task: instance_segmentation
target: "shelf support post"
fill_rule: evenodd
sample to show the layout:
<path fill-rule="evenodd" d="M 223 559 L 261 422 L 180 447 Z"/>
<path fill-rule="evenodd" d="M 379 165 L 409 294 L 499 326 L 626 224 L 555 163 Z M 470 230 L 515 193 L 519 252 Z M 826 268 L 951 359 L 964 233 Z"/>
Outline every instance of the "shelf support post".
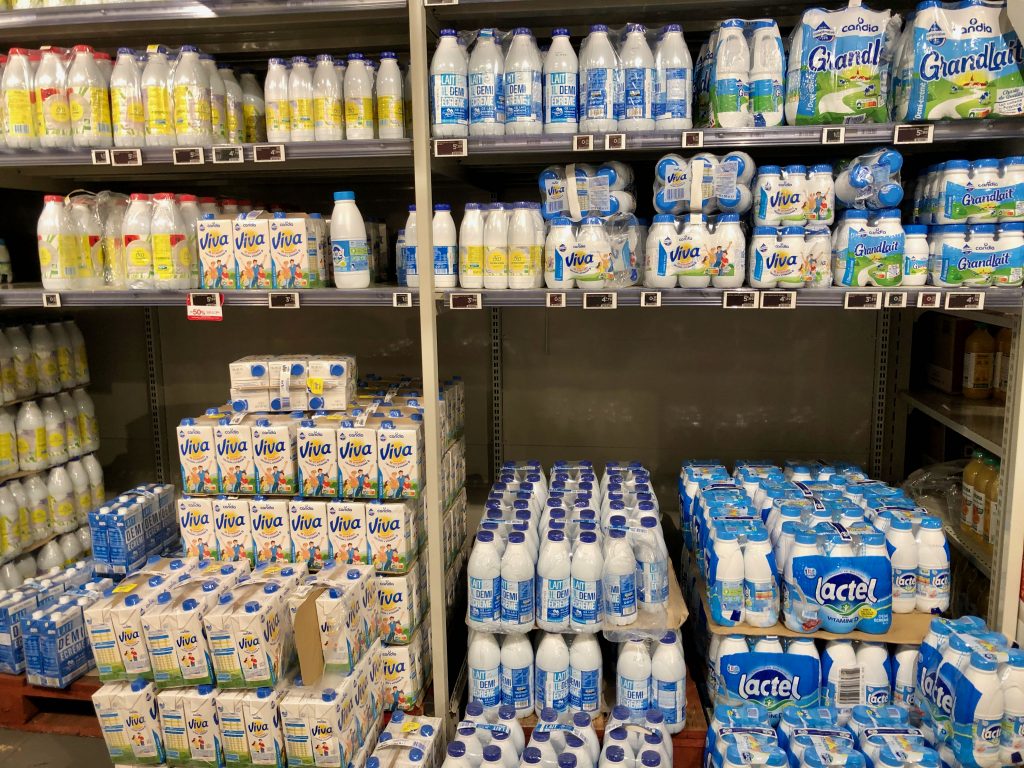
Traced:
<path fill-rule="evenodd" d="M 998 518 L 989 520 L 990 529 L 1001 532 L 996 541 L 991 572 L 989 614 L 989 621 L 995 629 L 1009 638 L 1017 638 L 1018 609 L 1024 552 L 1024 509 L 1024 455 L 1021 432 L 1024 416 L 1024 356 L 1022 346 L 1020 314 L 1012 329 L 1013 335 L 1002 443 L 1003 453 L 1000 474 Z"/>

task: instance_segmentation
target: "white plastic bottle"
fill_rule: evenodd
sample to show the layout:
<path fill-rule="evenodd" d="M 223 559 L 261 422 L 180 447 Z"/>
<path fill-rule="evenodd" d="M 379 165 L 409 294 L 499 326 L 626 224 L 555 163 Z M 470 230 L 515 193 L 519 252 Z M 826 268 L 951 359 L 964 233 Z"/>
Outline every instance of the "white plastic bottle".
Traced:
<path fill-rule="evenodd" d="M 152 239 L 152 206 L 149 194 L 132 193 L 122 224 L 122 239 L 128 286 L 132 288 L 145 288 L 152 287 L 154 280 L 153 246 Z"/>
<path fill-rule="evenodd" d="M 93 401 L 84 389 L 76 389 L 72 394 L 78 412 L 79 426 L 84 452 L 95 452 L 99 447 L 99 434 Z"/>
<path fill-rule="evenodd" d="M 480 31 L 469 61 L 468 70 L 468 88 L 469 136 L 500 136 L 505 134 L 504 60 L 495 38 L 496 30 L 487 28 Z"/>
<path fill-rule="evenodd" d="M 68 461 L 68 457 L 63 412 L 54 397 L 45 397 L 40 402 L 40 407 L 42 411 L 47 444 L 47 453 L 50 465 L 62 464 Z"/>
<path fill-rule="evenodd" d="M 467 566 L 467 571 L 469 582 L 469 621 L 471 626 L 482 628 L 493 627 L 501 621 L 501 556 L 495 544 L 493 534 L 487 530 L 478 532 Z"/>
<path fill-rule="evenodd" d="M 717 288 L 734 288 L 742 286 L 746 272 L 746 244 L 743 231 L 739 224 L 739 214 L 728 213 L 718 215 L 714 233 L 710 239 L 709 267 L 712 285 Z"/>
<path fill-rule="evenodd" d="M 66 467 L 72 486 L 76 512 L 76 520 L 79 526 L 88 526 L 88 514 L 93 506 L 90 486 L 88 476 L 81 461 L 76 459 L 68 462 Z"/>
<path fill-rule="evenodd" d="M 605 604 L 605 621 L 615 625 L 624 626 L 633 623 L 637 615 L 636 563 L 632 550 L 625 537 L 625 531 L 621 529 L 613 529 L 609 531 L 605 546 L 602 590 Z"/>
<path fill-rule="evenodd" d="M 171 82 L 170 67 L 165 50 L 161 45 L 147 53 L 147 63 L 143 70 L 141 82 L 143 99 L 146 146 L 174 146 L 176 142 L 172 99 L 170 86 Z"/>
<path fill-rule="evenodd" d="M 107 83 L 94 58 L 94 51 L 90 46 L 78 45 L 73 48 L 73 59 L 68 69 L 67 82 L 73 144 L 77 147 L 109 147 L 113 145 L 111 125 L 109 95 Z"/>
<path fill-rule="evenodd" d="M 622 114 L 619 120 L 618 129 L 622 131 L 647 131 L 655 129 L 654 112 L 654 100 L 655 60 L 646 39 L 646 29 L 641 24 L 628 24 L 626 28 L 626 36 L 620 52 L 620 65 L 623 94 Z"/>
<path fill-rule="evenodd" d="M 655 90 L 653 110 L 656 130 L 675 131 L 689 129 L 693 126 L 692 117 L 693 71 L 692 61 L 679 24 L 669 24 L 664 27 L 654 52 L 655 68 Z"/>
<path fill-rule="evenodd" d="M 52 526 L 55 533 L 67 533 L 77 528 L 77 519 L 75 509 L 73 487 L 65 467 L 58 466 L 50 470 L 47 480 L 47 489 L 49 496 L 49 507 Z"/>
<path fill-rule="evenodd" d="M 82 463 L 86 471 L 89 481 L 90 491 L 92 498 L 92 507 L 97 507 L 102 504 L 106 497 L 102 468 L 94 455 L 90 453 L 86 455 L 82 458 Z"/>
<path fill-rule="evenodd" d="M 536 583 L 534 561 L 527 548 L 524 534 L 520 532 L 511 532 L 508 538 L 508 543 L 501 559 L 501 624 L 505 629 L 520 632 L 527 632 L 534 627 L 536 607 L 535 587 Z"/>
<path fill-rule="evenodd" d="M 47 438 L 43 413 L 33 400 L 22 404 L 17 414 L 16 423 L 19 471 L 36 471 L 44 469 L 50 464 L 47 447 Z"/>
<path fill-rule="evenodd" d="M 335 141 L 344 139 L 344 124 L 342 86 L 330 54 L 317 55 L 317 63 L 313 75 L 313 105 L 314 137 L 316 141 Z"/>
<path fill-rule="evenodd" d="M 431 132 L 435 138 L 459 138 L 468 136 L 468 66 L 453 29 L 441 29 L 437 48 L 431 60 L 430 76 Z"/>
<path fill-rule="evenodd" d="M 41 147 L 71 148 L 72 144 L 71 122 L 66 81 L 66 71 L 60 53 L 53 49 L 47 49 L 42 52 L 42 57 L 34 79 L 36 109 L 39 115 L 38 128 Z"/>
<path fill-rule="evenodd" d="M 838 710 L 838 721 L 842 726 L 847 723 L 853 705 L 864 703 L 860 700 L 859 691 L 862 684 L 859 680 L 864 671 L 856 671 L 857 677 L 849 670 L 857 670 L 856 654 L 852 642 L 843 640 L 832 640 L 826 644 L 822 657 L 822 681 L 823 705 L 834 707 Z M 849 694 L 843 694 L 842 680 L 847 681 L 850 690 L 856 692 L 857 701 L 853 702 Z M 858 685 L 852 684 L 859 681 Z"/>
<path fill-rule="evenodd" d="M 79 278 L 79 265 L 78 242 L 73 233 L 71 222 L 63 196 L 58 195 L 45 195 L 44 206 L 37 224 L 37 241 L 43 288 L 47 290 L 65 290 L 76 286 Z"/>
<path fill-rule="evenodd" d="M 266 134 L 268 142 L 291 142 L 292 119 L 289 92 L 289 81 L 288 66 L 285 59 L 277 58 L 271 58 L 268 63 L 268 69 L 264 85 L 266 117 Z"/>
<path fill-rule="evenodd" d="M 651 705 L 656 707 L 663 713 L 665 726 L 669 734 L 679 733 L 685 726 L 686 712 L 686 670 L 680 642 L 675 631 L 669 631 L 661 638 L 652 656 Z"/>
<path fill-rule="evenodd" d="M 15 390 L 18 400 L 30 397 L 36 393 L 37 389 L 38 377 L 31 345 L 23 329 L 19 326 L 13 326 L 2 330 L 11 346 L 14 357 L 15 375 Z"/>
<path fill-rule="evenodd" d="M 603 617 L 602 579 L 604 564 L 604 560 L 595 532 L 585 531 L 579 534 L 579 540 L 572 554 L 570 569 L 571 588 L 570 597 L 570 625 L 573 630 L 592 630 L 601 624 Z"/>
<path fill-rule="evenodd" d="M 611 243 L 602 219 L 595 216 L 587 216 L 582 220 L 577 239 L 577 247 L 567 261 L 570 273 L 577 283 L 577 287 L 586 287 L 590 289 L 599 289 L 604 287 L 606 278 L 611 268 L 612 256 Z"/>
<path fill-rule="evenodd" d="M 38 125 L 33 104 L 34 78 L 28 50 L 23 48 L 12 48 L 9 53 L 2 77 L 2 90 L 4 131 L 7 145 L 12 148 L 32 148 L 40 146 L 38 134 Z"/>
<path fill-rule="evenodd" d="M 916 670 L 919 652 L 917 647 L 910 645 L 900 645 L 893 650 L 892 659 L 892 703 L 910 708 L 914 706 L 915 702 Z"/>
<path fill-rule="evenodd" d="M 1019 649 L 1009 649 L 1007 663 L 1000 675 L 1004 698 L 1003 707 L 1004 711 L 1000 739 L 1000 759 L 1003 764 L 1013 763 L 1015 753 L 1019 754 L 1024 747 L 1024 652 Z"/>
<path fill-rule="evenodd" d="M 469 702 L 478 702 L 489 710 L 499 707 L 501 699 L 501 651 L 495 635 L 482 632 L 474 632 L 470 640 L 467 661 L 469 677 Z"/>
<path fill-rule="evenodd" d="M 517 717 L 521 718 L 533 712 L 535 700 L 534 689 L 534 652 L 527 635 L 512 634 L 505 637 L 501 650 L 501 698 L 503 706 L 511 706 L 515 708 Z"/>
<path fill-rule="evenodd" d="M 58 542 L 55 540 L 47 543 L 40 551 L 37 557 L 38 567 L 40 573 L 47 573 L 63 567 L 64 560 L 62 551 Z"/>
<path fill-rule="evenodd" d="M 356 205 L 354 192 L 349 191 L 334 192 L 335 203 L 331 218 L 331 246 L 335 287 L 340 288 L 365 288 L 370 285 L 369 252 L 364 221 Z"/>
<path fill-rule="evenodd" d="M 237 145 L 245 142 L 244 95 L 232 69 L 227 63 L 217 64 L 217 71 L 223 84 L 225 93 L 224 118 L 224 133 L 227 143 Z"/>
<path fill-rule="evenodd" d="M 0 558 L 6 560 L 15 557 L 28 542 L 22 542 L 19 531 L 19 514 L 17 506 L 8 486 L 0 486 Z"/>
<path fill-rule="evenodd" d="M 142 74 L 135 56 L 135 51 L 129 48 L 119 48 L 116 63 L 111 74 L 110 85 L 111 117 L 114 147 L 144 147 L 146 142 L 145 117 L 142 84 Z"/>
<path fill-rule="evenodd" d="M 20 480 L 15 479 L 6 484 L 17 506 L 17 532 L 23 549 L 27 548 L 33 544 L 34 540 L 31 525 L 31 513 L 27 494 Z M 22 565 L 19 564 L 19 571 Z"/>
<path fill-rule="evenodd" d="M 0 403 L 7 403 L 17 399 L 16 386 L 16 372 L 13 347 L 0 331 Z"/>
<path fill-rule="evenodd" d="M 553 289 L 568 289 L 575 287 L 575 282 L 568 268 L 567 259 L 575 250 L 576 241 L 571 220 L 565 217 L 556 217 L 552 222 L 545 241 L 544 252 L 544 280 L 547 287 Z"/>
<path fill-rule="evenodd" d="M 750 53 L 744 30 L 744 21 L 740 19 L 728 19 L 719 26 L 715 65 L 717 77 L 715 85 L 718 96 L 713 107 L 718 125 L 726 128 L 745 127 L 752 125 L 749 106 L 749 81 Z"/>
<path fill-rule="evenodd" d="M 584 133 L 601 133 L 614 132 L 618 125 L 616 107 L 619 58 L 609 38 L 609 31 L 607 25 L 599 24 L 590 27 L 590 33 L 581 46 L 579 97 L 580 105 L 579 130 Z"/>
<path fill-rule="evenodd" d="M 67 392 L 62 392 L 57 395 L 57 401 L 63 415 L 66 448 L 70 458 L 77 458 L 82 455 L 83 450 L 78 421 L 78 412 L 71 395 Z"/>
<path fill-rule="evenodd" d="M 865 702 L 870 706 L 881 706 L 889 704 L 891 699 L 891 683 L 889 673 L 889 655 L 886 647 L 883 643 L 861 642 L 856 649 L 856 664 L 862 668 Z"/>
<path fill-rule="evenodd" d="M 513 31 L 513 37 L 505 59 L 505 79 L 506 135 L 537 135 L 543 133 L 543 99 L 542 76 L 543 65 L 538 48 L 530 30 L 520 26 Z"/>
<path fill-rule="evenodd" d="M 458 250 L 457 231 L 451 213 L 451 208 L 449 204 L 434 204 L 433 229 L 434 250 L 433 257 L 434 280 L 436 288 L 453 288 L 457 286 L 458 272 Z M 420 269 L 425 266 L 421 257 L 420 262 Z"/>
<path fill-rule="evenodd" d="M 104 275 L 102 248 L 102 229 L 95 198 L 84 195 L 77 195 L 72 198 L 68 219 L 77 242 L 78 267 L 76 285 L 79 289 L 94 289 L 103 287 Z"/>
<path fill-rule="evenodd" d="M 766 530 L 762 528 L 749 532 L 743 554 L 744 580 L 743 584 L 744 620 L 748 625 L 758 627 L 772 627 L 778 622 L 780 601 L 773 557 Z"/>
<path fill-rule="evenodd" d="M 617 677 L 617 704 L 625 706 L 633 717 L 641 718 L 650 705 L 650 694 L 652 667 L 651 658 L 643 641 L 631 640 L 621 644 L 616 667 Z"/>
<path fill-rule="evenodd" d="M 784 57 L 782 44 L 777 26 L 773 20 L 766 19 L 754 21 L 754 29 L 750 45 L 751 51 L 751 59 L 749 87 L 749 97 L 750 111 L 753 115 L 755 127 L 769 127 L 781 125 L 784 117 Z"/>
<path fill-rule="evenodd" d="M 572 640 L 569 656 L 570 677 L 569 686 L 569 710 L 575 712 L 597 713 L 601 708 L 603 687 L 602 680 L 602 654 L 596 635 L 592 634 L 578 634 Z"/>
<path fill-rule="evenodd" d="M 200 61 L 198 51 L 194 46 L 183 45 L 172 75 L 172 107 L 176 141 L 179 146 L 210 146 L 213 142 L 212 111 L 209 79 L 205 70 Z"/>
<path fill-rule="evenodd" d="M 159 289 L 188 289 L 191 284 L 192 264 L 186 227 L 172 193 L 158 193 L 153 196 L 153 206 L 151 222 L 151 242 L 154 277 L 154 283 Z"/>
<path fill-rule="evenodd" d="M 948 610 L 950 602 L 950 556 L 948 544 L 940 520 L 934 517 L 922 517 L 917 534 L 917 588 L 916 611 L 927 613 L 943 613 Z"/>
<path fill-rule="evenodd" d="M 17 445 L 18 436 L 15 421 L 10 412 L 7 408 L 0 408 L 0 477 L 5 477 L 20 472 Z"/>
<path fill-rule="evenodd" d="M 376 111 L 378 127 L 377 136 L 381 139 L 400 139 L 405 137 L 405 124 L 402 74 L 397 61 L 397 54 L 390 52 L 382 52 L 380 60 L 380 68 L 376 78 Z"/>
<path fill-rule="evenodd" d="M 528 289 L 534 287 L 534 273 L 531 252 L 535 237 L 534 225 L 529 202 L 518 202 L 513 205 L 513 210 L 508 226 L 508 259 L 509 289 Z"/>
<path fill-rule="evenodd" d="M 294 142 L 308 142 L 314 140 L 315 134 L 313 100 L 314 96 L 312 72 L 310 68 L 308 58 L 301 56 L 292 57 L 288 80 L 289 113 L 291 117 L 291 135 L 290 140 Z"/>
<path fill-rule="evenodd" d="M 184 224 L 187 242 L 189 262 L 191 266 L 190 283 L 189 287 L 194 288 L 199 287 L 199 279 L 198 272 L 199 268 L 197 244 L 197 223 L 201 216 L 196 195 L 188 194 L 177 195 L 178 210 Z"/>
<path fill-rule="evenodd" d="M 504 207 L 500 202 L 490 205 L 484 224 L 484 271 L 483 284 L 485 289 L 503 289 L 509 287 L 509 245 L 508 241 L 509 217 Z M 407 241 L 409 236 L 407 223 Z"/>
<path fill-rule="evenodd" d="M 539 714 L 543 708 L 549 707 L 560 713 L 566 712 L 569 704 L 570 651 L 561 635 L 548 633 L 542 636 L 537 648 L 535 660 L 536 673 L 535 696 L 535 711 Z"/>
<path fill-rule="evenodd" d="M 49 497 L 44 478 L 40 475 L 33 475 L 26 478 L 24 484 L 29 503 L 30 519 L 30 528 L 33 543 L 37 543 L 48 537 L 52 532 L 49 510 Z"/>
<path fill-rule="evenodd" d="M 571 557 L 569 544 L 562 531 L 550 530 L 547 534 L 537 565 L 537 626 L 548 632 L 563 632 L 568 630 L 570 607 L 570 565 Z"/>
<path fill-rule="evenodd" d="M 267 140 L 267 127 L 266 104 L 263 90 L 252 72 L 242 71 L 240 82 L 243 95 L 243 104 L 244 135 L 246 143 L 259 143 Z"/>
<path fill-rule="evenodd" d="M 678 282 L 680 287 L 701 288 L 709 286 L 711 281 L 709 270 L 711 265 L 709 257 L 711 236 L 703 214 L 688 214 L 678 241 Z"/>
<path fill-rule="evenodd" d="M 227 101 L 226 86 L 213 57 L 208 54 L 200 54 L 200 63 L 209 85 L 209 93 L 212 139 L 213 143 L 219 144 L 228 143 L 227 108 Z"/>
<path fill-rule="evenodd" d="M 474 288 L 478 289 L 483 287 L 484 245 L 484 220 L 481 210 L 481 205 L 476 203 L 468 203 L 465 208 L 465 213 L 460 225 L 458 238 L 459 246 L 459 285 L 464 288 Z"/>
<path fill-rule="evenodd" d="M 552 31 L 552 42 L 543 64 L 544 133 L 552 134 L 567 133 L 571 134 L 576 133 L 578 126 L 578 79 L 579 65 L 577 56 L 570 41 L 568 29 L 559 28 Z"/>
<path fill-rule="evenodd" d="M 964 737 L 958 727 L 955 737 L 958 749 L 970 750 L 972 760 L 979 765 L 997 765 L 999 761 L 1000 739 L 1004 715 L 1004 692 L 997 675 L 998 662 L 995 657 L 986 653 L 976 651 L 971 653 L 969 665 L 964 673 L 964 685 L 967 690 L 977 691 L 977 698 L 972 709 L 974 718 L 967 737 L 969 744 L 960 743 Z"/>
<path fill-rule="evenodd" d="M 915 611 L 917 600 L 917 580 L 918 558 L 917 544 L 912 533 L 912 524 L 908 519 L 894 516 L 886 533 L 887 547 L 892 563 L 892 609 L 894 613 L 909 613 Z"/>
<path fill-rule="evenodd" d="M 52 394 L 60 391 L 61 387 L 55 344 L 52 336 L 46 326 L 42 324 L 32 325 L 29 338 L 31 343 L 37 376 L 37 390 L 43 394 Z"/>
<path fill-rule="evenodd" d="M 350 140 L 366 140 L 374 138 L 373 97 L 373 75 L 361 53 L 351 53 L 348 57 L 348 62 L 344 79 L 343 90 L 345 109 L 345 137 Z"/>

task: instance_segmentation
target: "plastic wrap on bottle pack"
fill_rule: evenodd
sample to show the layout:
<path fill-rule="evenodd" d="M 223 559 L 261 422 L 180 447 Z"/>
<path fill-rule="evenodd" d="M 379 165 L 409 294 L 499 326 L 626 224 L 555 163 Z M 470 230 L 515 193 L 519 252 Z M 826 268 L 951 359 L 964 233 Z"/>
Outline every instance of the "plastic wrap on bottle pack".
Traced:
<path fill-rule="evenodd" d="M 873 11 L 858 4 L 836 10 L 807 9 L 790 37 L 785 107 L 786 121 L 789 125 L 848 124 L 869 122 L 884 123 L 889 121 L 888 89 L 891 61 L 895 55 L 901 26 L 900 16 L 888 10 Z"/>
<path fill-rule="evenodd" d="M 617 161 L 609 161 L 598 166 L 580 163 L 563 166 L 551 166 L 542 171 L 538 179 L 542 200 L 542 212 L 545 219 L 549 220 L 559 216 L 565 216 L 578 223 L 585 216 L 598 216 L 605 217 L 620 213 L 633 213 L 636 208 L 636 195 L 632 169 L 627 165 Z"/>
<path fill-rule="evenodd" d="M 833 231 L 832 250 L 832 270 L 834 283 L 839 286 L 892 288 L 902 284 L 905 261 L 906 236 L 901 223 L 899 209 L 887 209 L 873 212 L 852 209 L 844 212 Z"/>
<path fill-rule="evenodd" d="M 903 201 L 903 190 L 900 171 L 903 165 L 903 157 L 899 151 L 890 147 L 882 147 L 860 155 L 848 161 L 841 162 L 836 166 L 835 195 L 837 204 L 842 207 L 858 209 L 877 210 L 896 207 Z"/>
<path fill-rule="evenodd" d="M 676 154 L 667 154 L 659 160 L 655 168 L 654 195 L 653 204 L 657 213 L 678 215 L 689 212 L 709 214 L 719 212 L 742 214 L 751 208 L 751 184 L 757 171 L 753 159 L 745 152 L 735 151 L 719 157 L 709 153 L 701 153 L 688 160 Z"/>
<path fill-rule="evenodd" d="M 954 224 L 928 227 L 929 267 L 929 280 L 932 285 L 944 287 L 1018 287 L 1024 283 L 1024 222 L 1009 222 L 1001 224 Z"/>
<path fill-rule="evenodd" d="M 919 3 L 901 35 L 893 67 L 892 98 L 894 120 L 939 120 L 1021 116 L 1024 112 L 1024 84 L 1021 42 L 1007 16 L 1005 0 L 968 0 L 956 3 L 930 2 Z"/>
<path fill-rule="evenodd" d="M 915 189 L 913 214 L 915 222 L 927 224 L 978 223 L 1000 223 L 1010 221 L 1024 221 L 1024 157 L 1012 156 L 1001 159 L 986 158 L 973 161 L 953 160 L 931 166 L 918 179 Z"/>
<path fill-rule="evenodd" d="M 752 186 L 753 202 L 753 223 L 759 226 L 831 225 L 834 221 L 836 197 L 832 166 L 828 164 L 816 164 L 811 166 L 797 165 L 780 166 L 776 165 L 762 165 Z"/>
<path fill-rule="evenodd" d="M 647 236 L 645 246 L 644 285 L 653 288 L 669 288 L 677 286 L 701 288 L 711 286 L 718 288 L 730 288 L 742 286 L 745 273 L 746 241 L 739 220 L 739 214 L 725 213 L 717 215 L 710 227 L 702 214 L 691 214 L 678 218 L 670 214 L 657 214 Z"/>

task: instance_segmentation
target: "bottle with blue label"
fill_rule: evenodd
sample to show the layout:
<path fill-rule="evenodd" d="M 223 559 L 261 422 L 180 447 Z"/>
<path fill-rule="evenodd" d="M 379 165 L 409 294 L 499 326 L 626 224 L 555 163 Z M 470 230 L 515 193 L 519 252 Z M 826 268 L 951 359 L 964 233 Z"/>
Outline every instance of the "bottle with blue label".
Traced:
<path fill-rule="evenodd" d="M 626 35 L 620 51 L 620 76 L 622 91 L 622 110 L 618 125 L 620 131 L 649 131 L 655 129 L 654 111 L 655 91 L 655 59 L 646 38 L 646 28 L 639 24 L 627 24 Z"/>
<path fill-rule="evenodd" d="M 669 24 L 662 29 L 654 52 L 655 66 L 655 92 L 653 110 L 657 130 L 674 131 L 689 129 L 693 124 L 692 115 L 693 67 L 691 58 L 679 24 Z"/>
<path fill-rule="evenodd" d="M 618 127 L 618 116 L 616 106 L 618 73 L 620 64 L 619 57 L 609 38 L 609 30 L 605 24 L 592 25 L 589 34 L 582 44 L 579 66 L 579 130 L 584 133 L 604 133 L 615 132 Z"/>
<path fill-rule="evenodd" d="M 458 41 L 456 31 L 452 29 L 442 29 L 438 46 L 431 61 L 430 72 L 431 133 L 436 138 L 460 138 L 468 136 L 468 82 L 467 63 Z"/>
<path fill-rule="evenodd" d="M 540 135 L 543 131 L 543 110 L 542 63 L 539 51 L 530 29 L 522 27 L 515 29 L 505 60 L 505 93 L 506 135 Z"/>
<path fill-rule="evenodd" d="M 544 134 L 576 133 L 578 126 L 578 98 L 579 64 L 577 56 L 570 41 L 568 29 L 563 28 L 553 29 L 551 45 L 543 61 Z"/>

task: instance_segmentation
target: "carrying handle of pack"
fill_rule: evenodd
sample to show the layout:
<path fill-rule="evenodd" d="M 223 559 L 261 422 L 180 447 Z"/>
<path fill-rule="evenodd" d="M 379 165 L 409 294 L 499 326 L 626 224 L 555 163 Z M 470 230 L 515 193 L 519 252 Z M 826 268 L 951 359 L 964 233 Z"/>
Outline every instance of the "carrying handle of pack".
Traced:
<path fill-rule="evenodd" d="M 570 218 L 574 221 L 580 221 L 583 217 L 583 213 L 579 205 L 579 195 L 576 180 L 576 165 L 573 163 L 566 166 L 566 196 L 570 214 Z"/>
<path fill-rule="evenodd" d="M 853 9 L 858 9 L 862 7 L 862 0 L 848 0 L 848 8 Z"/>

